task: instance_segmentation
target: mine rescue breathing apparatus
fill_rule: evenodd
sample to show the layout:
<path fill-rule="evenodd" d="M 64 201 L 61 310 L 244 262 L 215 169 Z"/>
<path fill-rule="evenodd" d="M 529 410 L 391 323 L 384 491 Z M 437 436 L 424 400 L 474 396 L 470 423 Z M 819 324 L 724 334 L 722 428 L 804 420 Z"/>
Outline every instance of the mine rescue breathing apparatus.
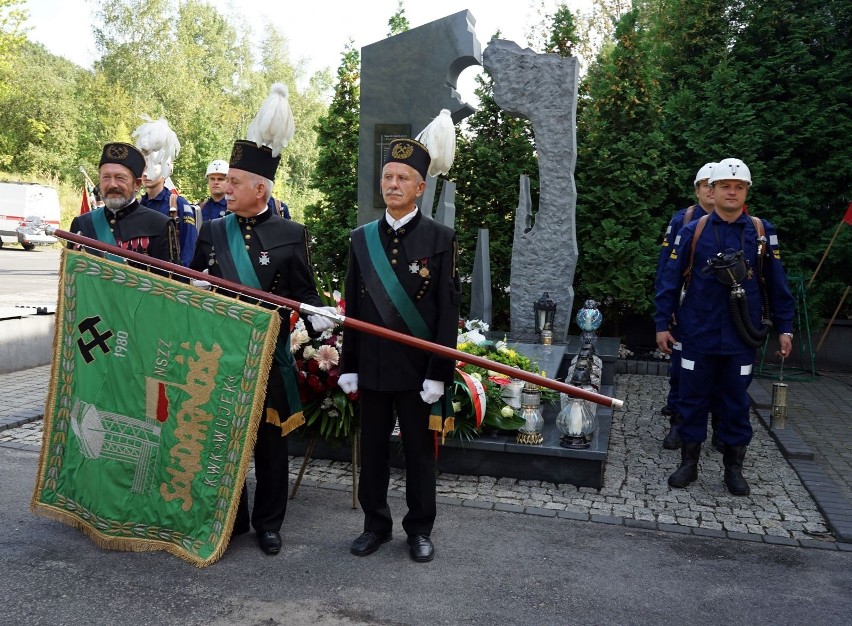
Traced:
<path fill-rule="evenodd" d="M 772 327 L 769 302 L 762 273 L 764 256 L 768 250 L 762 221 L 750 215 L 758 234 L 758 246 L 757 252 L 758 266 L 757 271 L 760 288 L 761 306 L 761 329 L 755 329 L 749 314 L 746 292 L 741 283 L 748 277 L 749 269 L 744 256 L 745 238 L 745 228 L 741 235 L 741 250 L 720 252 L 707 260 L 705 267 L 701 268 L 701 273 L 713 275 L 717 281 L 731 289 L 728 305 L 734 327 L 740 339 L 749 347 L 758 348 L 762 346 Z M 684 281 L 681 294 L 681 302 L 689 286 L 696 244 L 709 218 L 708 214 L 699 219 L 693 237 L 689 263 L 684 273 Z M 714 224 L 714 235 L 721 248 L 717 230 Z"/>
<path fill-rule="evenodd" d="M 745 227 L 742 232 L 740 249 L 720 251 L 708 260 L 701 270 L 703 274 L 712 274 L 719 283 L 730 287 L 729 310 L 737 335 L 748 347 L 757 348 L 763 345 L 772 327 L 769 300 L 763 273 L 764 260 L 769 251 L 762 220 L 749 215 L 757 233 L 757 276 L 761 301 L 761 329 L 754 328 L 748 309 L 747 296 L 742 284 L 749 274 L 749 269 L 745 259 Z M 741 180 L 751 186 L 752 182 L 748 167 L 740 159 L 725 159 L 713 165 L 707 183 L 712 185 L 719 180 Z M 771 428 L 782 429 L 786 427 L 787 404 L 787 386 L 783 381 L 784 356 L 782 356 L 779 381 L 773 384 L 772 399 Z M 709 215 L 699 218 L 693 237 L 689 262 L 683 276 L 684 280 L 681 295 L 682 301 L 689 283 L 697 241 L 708 219 Z M 718 250 L 722 247 L 715 223 L 713 228 Z"/>
<path fill-rule="evenodd" d="M 763 275 L 764 257 L 769 252 L 762 220 L 750 215 L 757 234 L 757 277 L 759 282 L 761 302 L 761 329 L 755 328 L 749 314 L 746 292 L 741 283 L 749 276 L 749 269 L 745 257 L 745 228 L 742 229 L 740 250 L 721 250 L 722 246 L 716 224 L 713 224 L 713 231 L 719 253 L 707 260 L 706 266 L 701 269 L 703 274 L 713 275 L 718 282 L 731 288 L 728 308 L 738 337 L 749 347 L 758 348 L 763 345 L 772 327 L 769 300 Z M 742 180 L 750 186 L 752 182 L 749 169 L 741 160 L 729 158 L 713 165 L 707 184 L 713 185 L 717 180 Z M 708 214 L 698 220 L 692 242 L 689 263 L 683 275 L 684 281 L 681 296 L 681 301 L 686 293 L 693 264 L 696 244 L 709 218 Z"/>

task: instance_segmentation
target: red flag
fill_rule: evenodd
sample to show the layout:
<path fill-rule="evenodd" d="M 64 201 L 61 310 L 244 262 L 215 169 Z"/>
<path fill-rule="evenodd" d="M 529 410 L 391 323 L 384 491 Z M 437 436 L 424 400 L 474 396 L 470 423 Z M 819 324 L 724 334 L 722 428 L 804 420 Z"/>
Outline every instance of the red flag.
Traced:
<path fill-rule="evenodd" d="M 849 206 L 847 209 L 843 219 L 844 222 L 850 225 L 852 225 L 852 202 L 850 202 Z"/>
<path fill-rule="evenodd" d="M 81 215 L 90 211 L 91 207 L 89 199 L 89 196 L 86 184 L 84 183 L 83 193 L 81 205 L 80 210 Z"/>

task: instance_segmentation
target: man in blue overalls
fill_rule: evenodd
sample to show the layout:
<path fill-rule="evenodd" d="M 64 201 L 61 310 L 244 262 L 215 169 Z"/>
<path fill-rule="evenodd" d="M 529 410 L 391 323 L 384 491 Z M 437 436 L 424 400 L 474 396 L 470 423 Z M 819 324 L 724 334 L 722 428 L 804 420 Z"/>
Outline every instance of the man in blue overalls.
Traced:
<path fill-rule="evenodd" d="M 655 291 L 658 291 L 661 285 L 663 272 L 672 248 L 679 243 L 679 235 L 681 228 L 687 224 L 713 212 L 715 205 L 713 188 L 708 183 L 715 162 L 708 162 L 699 169 L 694 179 L 694 189 L 697 202 L 689 207 L 681 209 L 674 214 L 664 234 L 659 255 L 655 285 Z M 659 413 L 669 418 L 670 428 L 663 440 L 664 449 L 676 450 L 680 448 L 681 441 L 678 429 L 682 419 L 677 403 L 679 391 L 681 344 L 677 343 L 672 346 L 670 359 L 669 376 L 670 389 L 665 405 Z M 716 432 L 718 413 L 715 407 L 712 411 L 713 437 L 713 446 L 721 452 L 723 447 Z M 676 315 L 671 324 L 676 325 Z"/>
<path fill-rule="evenodd" d="M 670 487 L 683 488 L 697 479 L 701 446 L 707 435 L 707 416 L 714 393 L 718 395 L 722 418 L 719 424 L 719 437 L 723 444 L 724 483 L 732 495 L 748 495 L 751 489 L 742 474 L 744 456 L 752 435 L 748 387 L 752 379 L 756 348 L 763 344 L 767 331 L 767 314 L 779 333 L 780 357 L 790 355 L 795 301 L 789 290 L 774 229 L 768 222 L 744 214 L 743 207 L 752 182 L 749 169 L 741 160 L 728 158 L 715 165 L 708 182 L 714 189 L 715 208 L 713 213 L 687 225 L 681 231 L 680 242 L 672 251 L 666 264 L 655 300 L 656 341 L 659 348 L 667 354 L 678 340 L 682 345 L 679 405 L 683 420 L 678 430 L 682 440 L 680 467 L 667 479 Z M 762 311 L 762 289 L 772 312 Z M 670 331 L 668 327 L 675 310 L 677 314 L 677 326 Z"/>

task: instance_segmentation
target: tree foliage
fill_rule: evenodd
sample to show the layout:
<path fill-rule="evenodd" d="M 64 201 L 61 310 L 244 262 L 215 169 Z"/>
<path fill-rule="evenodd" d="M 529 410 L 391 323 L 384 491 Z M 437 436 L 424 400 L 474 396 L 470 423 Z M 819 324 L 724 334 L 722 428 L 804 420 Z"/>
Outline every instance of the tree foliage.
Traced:
<path fill-rule="evenodd" d="M 209 161 L 228 157 L 234 140 L 242 137 L 273 81 L 287 83 L 298 132 L 284 152 L 274 192 L 291 206 L 293 217 L 300 218 L 303 207 L 318 197 L 308 184 L 317 156 L 315 124 L 326 109 L 325 94 L 330 90 L 331 78 L 327 71 L 306 78 L 303 63 L 291 60 L 286 39 L 272 27 L 257 36 L 238 16 L 222 14 L 203 0 L 105 0 L 97 4 L 93 28 L 98 57 L 90 72 L 46 52 L 43 47 L 30 43 L 9 55 L 9 68 L 0 67 L 0 106 L 0 163 L 23 174 L 42 172 L 79 184 L 81 164 L 93 176 L 103 144 L 109 141 L 132 141 L 131 132 L 142 122 L 141 115 L 166 118 L 182 143 L 172 178 L 185 196 L 199 201 L 207 195 L 205 172 Z M 4 30 L 3 7 L 18 4 L 12 0 L 0 0 L 0 30 Z M 6 46 L 8 38 L 0 33 L 0 47 Z"/>
<path fill-rule="evenodd" d="M 659 104 L 658 77 L 654 66 L 646 62 L 650 43 L 637 10 L 631 10 L 620 19 L 616 28 L 614 44 L 601 53 L 587 76 L 588 103 L 583 108 L 578 126 L 577 201 L 577 237 L 580 255 L 575 283 L 579 302 L 590 297 L 603 304 L 604 316 L 614 320 L 626 312 L 651 313 L 653 295 L 649 290 L 654 277 L 659 235 L 668 216 L 661 214 L 658 208 L 665 199 L 665 185 L 670 175 L 668 166 L 662 158 L 661 108 Z"/>
<path fill-rule="evenodd" d="M 403 0 L 398 0 L 397 11 L 389 18 L 388 23 L 389 32 L 388 32 L 387 37 L 391 37 L 407 31 L 409 30 L 410 26 L 409 22 L 405 14 L 404 4 Z"/>
<path fill-rule="evenodd" d="M 334 89 L 334 96 L 326 114 L 319 119 L 316 126 L 318 153 L 316 165 L 311 175 L 310 185 L 321 194 L 320 199 L 305 209 L 305 223 L 311 236 L 312 260 L 319 274 L 329 279 L 342 280 L 345 275 L 348 261 L 348 243 L 350 230 L 355 227 L 357 220 L 357 200 L 360 55 L 351 39 L 343 51 Z"/>
<path fill-rule="evenodd" d="M 512 117 L 499 108 L 494 101 L 491 79 L 486 75 L 477 77 L 476 95 L 479 99 L 479 108 L 467 121 L 467 130 L 459 135 L 455 161 L 451 175 L 457 183 L 456 201 L 457 213 L 456 221 L 460 250 L 460 271 L 463 276 L 471 276 L 479 228 L 489 228 L 493 318 L 492 325 L 496 328 L 508 328 L 510 271 L 515 212 L 519 201 L 519 179 L 522 174 L 530 176 L 533 204 L 537 207 L 538 175 L 531 124 L 528 120 Z M 469 307 L 470 293 L 465 289 L 462 312 Z"/>

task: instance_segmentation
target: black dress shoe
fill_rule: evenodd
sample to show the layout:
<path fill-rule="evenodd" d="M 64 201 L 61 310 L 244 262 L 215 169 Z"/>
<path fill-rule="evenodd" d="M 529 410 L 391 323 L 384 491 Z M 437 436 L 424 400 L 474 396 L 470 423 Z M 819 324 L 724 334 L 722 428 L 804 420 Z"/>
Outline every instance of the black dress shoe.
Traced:
<path fill-rule="evenodd" d="M 268 555 L 276 555 L 281 551 L 282 543 L 280 533 L 276 531 L 265 531 L 258 534 L 258 539 L 261 550 Z"/>
<path fill-rule="evenodd" d="M 384 543 L 391 541 L 392 537 L 392 533 L 378 534 L 370 531 L 366 531 L 359 536 L 353 543 L 350 550 L 353 555 L 360 556 L 366 556 L 374 553 Z"/>
<path fill-rule="evenodd" d="M 409 536 L 408 541 L 410 556 L 416 562 L 428 562 L 434 559 L 434 546 L 429 536 L 420 534 Z"/>

